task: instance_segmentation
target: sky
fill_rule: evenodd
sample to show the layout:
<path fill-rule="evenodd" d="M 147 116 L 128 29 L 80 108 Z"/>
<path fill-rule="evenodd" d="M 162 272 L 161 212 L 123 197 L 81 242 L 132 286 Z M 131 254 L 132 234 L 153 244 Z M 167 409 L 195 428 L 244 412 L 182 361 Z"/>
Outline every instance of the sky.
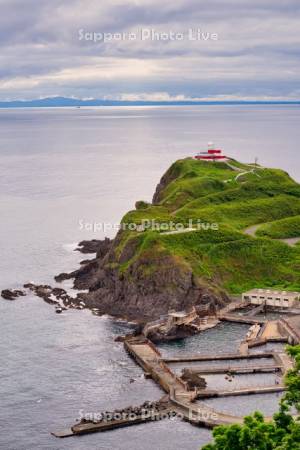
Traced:
<path fill-rule="evenodd" d="M 300 63 L 300 0 L 295 0 L 0 0 L 0 100 L 33 99 L 54 96 L 125 100 L 296 100 L 300 99 L 299 75 Z"/>

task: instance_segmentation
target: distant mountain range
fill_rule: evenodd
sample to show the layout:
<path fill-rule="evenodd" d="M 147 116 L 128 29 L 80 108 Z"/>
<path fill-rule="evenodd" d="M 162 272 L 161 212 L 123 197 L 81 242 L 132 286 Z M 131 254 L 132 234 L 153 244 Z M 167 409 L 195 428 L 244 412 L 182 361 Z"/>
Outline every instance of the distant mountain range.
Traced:
<path fill-rule="evenodd" d="M 0 101 L 0 108 L 13 108 L 36 107 L 75 107 L 98 106 L 151 106 L 186 105 L 240 105 L 247 104 L 245 105 L 258 104 L 295 104 L 300 105 L 300 101 L 238 101 L 240 100 L 232 101 L 193 101 L 189 100 L 185 101 L 133 101 L 111 100 L 90 99 L 84 100 L 74 98 L 60 97 L 50 97 L 48 98 L 29 100 Z"/>

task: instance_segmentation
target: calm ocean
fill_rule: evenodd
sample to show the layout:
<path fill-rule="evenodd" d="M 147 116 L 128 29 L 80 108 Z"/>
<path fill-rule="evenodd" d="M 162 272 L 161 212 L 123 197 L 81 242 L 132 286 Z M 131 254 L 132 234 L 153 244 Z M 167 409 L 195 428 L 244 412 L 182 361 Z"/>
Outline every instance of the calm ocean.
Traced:
<path fill-rule="evenodd" d="M 19 286 L 28 281 L 53 284 L 53 275 L 75 269 L 84 256 L 73 251 L 75 244 L 84 239 L 103 238 L 105 233 L 82 230 L 79 223 L 118 223 L 125 212 L 133 208 L 136 200 L 150 200 L 161 176 L 174 160 L 194 154 L 212 140 L 228 155 L 245 162 L 253 162 L 257 156 L 259 164 L 283 168 L 300 182 L 300 157 L 298 146 L 300 135 L 300 111 L 298 106 L 222 106 L 89 108 L 73 109 L 30 109 L 0 110 L 0 200 L 1 222 L 0 245 L 0 289 Z M 210 432 L 184 423 L 163 421 L 106 433 L 62 440 L 51 437 L 50 432 L 71 425 L 81 412 L 94 412 L 141 403 L 145 400 L 156 400 L 163 394 L 151 380 L 144 380 L 142 372 L 126 354 L 121 345 L 112 339 L 126 328 L 104 317 L 99 318 L 86 311 L 68 311 L 58 316 L 51 307 L 36 297 L 29 296 L 13 302 L 0 300 L 0 448 L 5 450 L 60 449 L 168 450 L 179 448 L 194 450 L 210 440 Z M 213 343 L 218 352 L 230 348 L 244 335 L 247 328 L 239 325 L 227 327 L 223 325 L 207 333 L 205 338 L 198 336 L 182 343 L 162 346 L 165 352 L 180 352 L 184 348 L 193 351 L 209 349 Z M 238 411 L 245 414 L 259 407 L 269 414 L 275 410 L 278 399 L 271 395 L 260 398 L 245 398 L 218 403 L 220 409 Z M 109 231 L 105 234 L 112 237 L 115 231 Z"/>

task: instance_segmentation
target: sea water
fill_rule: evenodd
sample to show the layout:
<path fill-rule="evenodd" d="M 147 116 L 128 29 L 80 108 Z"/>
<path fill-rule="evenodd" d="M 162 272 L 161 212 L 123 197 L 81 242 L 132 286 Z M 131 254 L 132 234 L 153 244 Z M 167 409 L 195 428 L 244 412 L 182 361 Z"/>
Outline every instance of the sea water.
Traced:
<path fill-rule="evenodd" d="M 150 201 L 159 179 L 172 162 L 206 149 L 207 142 L 212 140 L 230 156 L 245 162 L 254 162 L 256 156 L 260 164 L 284 169 L 299 181 L 299 165 L 300 112 L 298 106 L 273 106 L 213 106 L 28 109 L 0 110 L 0 200 L 1 222 L 0 245 L 0 289 L 20 287 L 24 282 L 52 283 L 55 274 L 77 268 L 79 261 L 87 257 L 73 251 L 77 243 L 83 239 L 104 238 L 104 232 L 80 227 L 80 223 L 118 223 L 125 212 L 133 208 L 136 200 Z M 160 398 L 162 391 L 150 380 L 145 380 L 142 371 L 124 352 L 122 344 L 114 342 L 115 336 L 126 331 L 126 327 L 105 317 L 96 317 L 89 312 L 71 310 L 56 316 L 53 307 L 30 295 L 12 302 L 0 300 L 0 425 L 0 447 L 6 450 L 63 449 L 167 450 L 176 448 L 197 449 L 211 438 L 210 431 L 181 422 L 162 421 L 114 431 L 60 440 L 49 434 L 74 423 L 82 412 L 95 412 L 133 405 Z M 210 350 L 230 351 L 244 335 L 247 327 L 227 324 L 184 342 L 164 345 L 163 351 L 170 354 Z M 231 400 L 210 400 L 214 405 L 229 412 L 238 409 L 243 414 L 255 409 L 257 405 L 254 396 Z M 259 404 L 269 413 L 276 409 L 277 396 L 259 397 Z M 113 237 L 115 230 L 106 230 L 106 235 Z"/>

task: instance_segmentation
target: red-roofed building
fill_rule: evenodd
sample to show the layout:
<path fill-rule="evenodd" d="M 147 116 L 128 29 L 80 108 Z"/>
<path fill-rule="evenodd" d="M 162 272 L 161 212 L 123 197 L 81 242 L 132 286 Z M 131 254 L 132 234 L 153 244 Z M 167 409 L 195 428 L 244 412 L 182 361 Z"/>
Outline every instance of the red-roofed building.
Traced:
<path fill-rule="evenodd" d="M 213 143 L 208 143 L 208 150 L 204 152 L 199 152 L 195 157 L 195 159 L 207 161 L 225 161 L 228 159 L 227 156 L 223 155 L 221 149 L 215 149 Z"/>

